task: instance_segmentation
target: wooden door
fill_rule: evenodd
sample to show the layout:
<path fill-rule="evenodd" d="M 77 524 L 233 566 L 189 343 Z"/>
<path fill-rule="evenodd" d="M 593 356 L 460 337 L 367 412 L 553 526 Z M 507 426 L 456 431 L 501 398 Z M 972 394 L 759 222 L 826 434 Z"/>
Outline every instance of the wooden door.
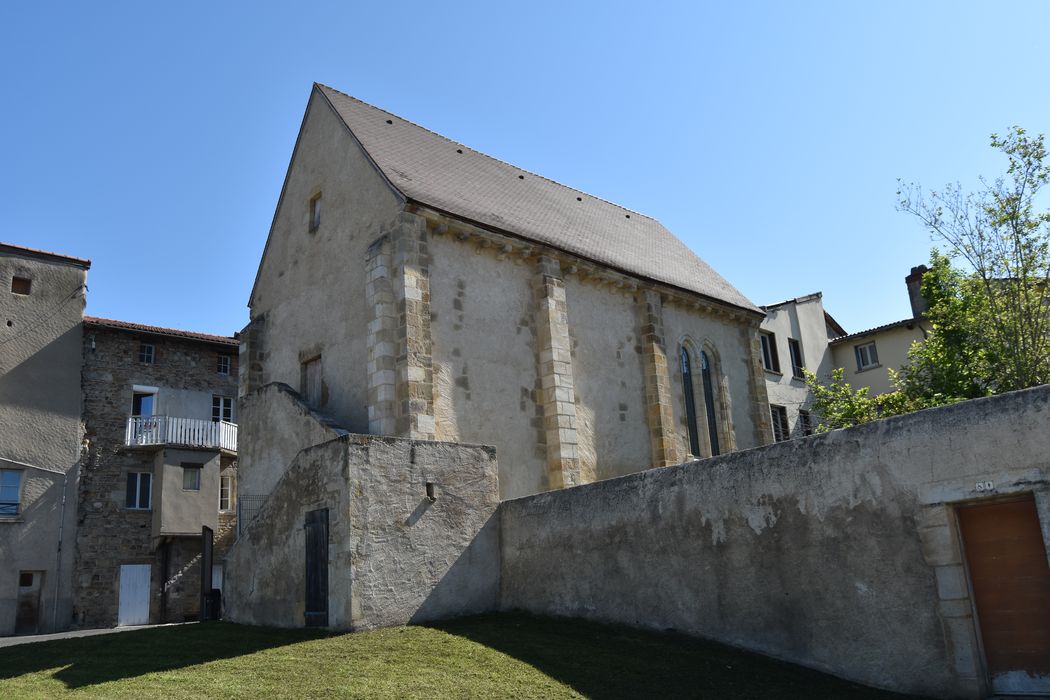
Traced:
<path fill-rule="evenodd" d="M 43 577 L 43 572 L 23 571 L 19 573 L 19 583 L 16 609 L 15 634 L 37 634 L 40 630 L 40 602 Z"/>
<path fill-rule="evenodd" d="M 120 566 L 120 574 L 118 606 L 118 625 L 142 625 L 149 624 L 149 609 L 151 566 L 147 564 L 133 564 Z"/>
<path fill-rule="evenodd" d="M 327 610 L 328 606 L 328 508 L 307 512 L 305 520 L 305 589 L 305 626 L 328 626 Z"/>
<path fill-rule="evenodd" d="M 995 693 L 1011 694 L 1050 693 L 1050 568 L 1033 497 L 961 508 L 958 514 L 990 679 Z"/>

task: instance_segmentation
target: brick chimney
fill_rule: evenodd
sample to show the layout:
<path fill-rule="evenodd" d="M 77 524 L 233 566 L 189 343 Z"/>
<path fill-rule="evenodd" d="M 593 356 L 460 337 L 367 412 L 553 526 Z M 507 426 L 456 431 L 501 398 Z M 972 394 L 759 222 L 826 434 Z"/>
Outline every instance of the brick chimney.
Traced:
<path fill-rule="evenodd" d="M 924 265 L 911 268 L 911 272 L 905 279 L 906 284 L 908 291 L 909 299 L 914 318 L 918 318 L 922 316 L 927 308 L 927 304 L 921 293 L 921 284 L 923 276 L 929 269 Z"/>

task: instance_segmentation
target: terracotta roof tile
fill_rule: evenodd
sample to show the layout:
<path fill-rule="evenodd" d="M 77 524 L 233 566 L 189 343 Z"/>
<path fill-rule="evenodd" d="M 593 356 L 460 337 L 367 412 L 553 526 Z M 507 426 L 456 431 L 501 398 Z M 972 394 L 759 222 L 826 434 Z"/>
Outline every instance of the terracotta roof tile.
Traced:
<path fill-rule="evenodd" d="M 85 316 L 84 321 L 86 325 L 157 335 L 200 341 L 231 346 L 239 346 L 239 340 L 235 337 L 222 336 L 183 330 L 167 328 L 103 318 Z"/>
<path fill-rule="evenodd" d="M 22 246 L 0 242 L 0 253 L 7 253 L 17 255 L 23 255 L 28 257 L 48 259 L 59 262 L 68 263 L 88 269 L 91 264 L 90 260 Z"/>

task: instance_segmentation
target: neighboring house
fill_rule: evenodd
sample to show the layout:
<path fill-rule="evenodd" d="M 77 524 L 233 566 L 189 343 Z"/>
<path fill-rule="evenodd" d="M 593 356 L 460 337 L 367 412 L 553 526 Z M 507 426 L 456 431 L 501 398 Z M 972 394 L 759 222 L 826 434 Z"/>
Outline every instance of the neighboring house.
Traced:
<path fill-rule="evenodd" d="M 764 314 L 656 220 L 502 162 L 327 87 L 314 85 L 250 299 L 251 322 L 244 332 L 242 390 L 246 400 L 266 384 L 281 383 L 294 387 L 307 405 L 350 432 L 497 446 L 501 496 L 509 498 L 756 446 L 771 441 L 765 381 L 759 358 L 757 330 Z M 269 494 L 287 466 L 268 457 L 275 424 L 259 409 L 257 423 L 245 416 L 245 439 L 267 464 L 241 456 L 242 494 Z"/>
<path fill-rule="evenodd" d="M 90 446 L 81 473 L 74 585 L 75 624 L 88 627 L 185 621 L 199 616 L 202 539 L 202 525 L 215 532 L 216 587 L 221 587 L 221 556 L 235 530 L 237 433 L 236 416 L 238 340 L 233 338 L 89 317 L 84 319 L 83 348 L 84 423 Z"/>
<path fill-rule="evenodd" d="M 760 331 L 761 354 L 770 406 L 773 440 L 780 441 L 811 435 L 820 418 L 811 414 L 812 397 L 804 379 L 804 369 L 813 372 L 823 381 L 829 380 L 834 361 L 828 345 L 830 339 L 846 334 L 844 330 L 823 308 L 821 292 L 762 307 L 767 314 Z"/>
<path fill-rule="evenodd" d="M 70 575 L 76 526 L 75 494 L 82 439 L 80 376 L 81 320 L 85 301 L 88 260 L 0 243 L 0 635 L 44 633 L 64 628 L 70 616 Z"/>
<path fill-rule="evenodd" d="M 925 302 L 920 294 L 921 279 L 927 268 L 923 266 L 913 267 L 906 280 L 913 317 L 836 338 L 830 343 L 835 368 L 844 368 L 844 380 L 854 388 L 869 387 L 873 396 L 894 391 L 889 374 L 890 369 L 897 370 L 905 364 L 908 358 L 908 352 L 914 342 L 923 342 L 931 328 L 930 324 L 921 316 L 925 310 Z"/>

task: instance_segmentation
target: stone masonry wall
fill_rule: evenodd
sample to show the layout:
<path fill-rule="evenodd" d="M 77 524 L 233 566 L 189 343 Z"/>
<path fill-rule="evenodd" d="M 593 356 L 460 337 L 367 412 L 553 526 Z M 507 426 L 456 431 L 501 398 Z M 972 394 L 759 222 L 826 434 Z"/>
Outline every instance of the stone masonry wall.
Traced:
<path fill-rule="evenodd" d="M 81 468 L 80 494 L 76 504 L 78 523 L 73 580 L 74 622 L 83 627 L 111 626 L 117 622 L 120 565 L 125 564 L 151 564 L 151 619 L 160 622 L 160 590 L 164 577 L 160 552 L 151 536 L 153 511 L 126 509 L 125 504 L 126 475 L 129 471 L 154 472 L 154 452 L 130 450 L 124 447 L 126 421 L 132 410 L 132 386 L 136 384 L 183 390 L 209 391 L 231 397 L 237 396 L 237 348 L 88 326 L 84 330 L 82 387 L 86 436 L 91 446 Z M 170 594 L 167 620 L 181 621 L 185 615 L 195 614 L 197 589 L 193 589 L 189 608 L 175 602 Z M 139 364 L 138 349 L 141 341 L 152 343 L 157 350 L 153 365 Z M 232 354 L 230 375 L 218 375 L 216 354 Z M 183 545 L 168 569 L 175 572 L 191 558 Z"/>
<path fill-rule="evenodd" d="M 1050 438 L 1045 426 L 1050 413 L 1050 385 L 1025 391 L 924 411 L 845 430 L 505 502 L 500 507 L 502 608 L 587 618 L 690 633 L 747 648 L 875 686 L 943 697 L 984 697 L 987 691 L 955 518 L 956 506 L 1034 492 L 1045 542 L 1050 543 Z"/>

